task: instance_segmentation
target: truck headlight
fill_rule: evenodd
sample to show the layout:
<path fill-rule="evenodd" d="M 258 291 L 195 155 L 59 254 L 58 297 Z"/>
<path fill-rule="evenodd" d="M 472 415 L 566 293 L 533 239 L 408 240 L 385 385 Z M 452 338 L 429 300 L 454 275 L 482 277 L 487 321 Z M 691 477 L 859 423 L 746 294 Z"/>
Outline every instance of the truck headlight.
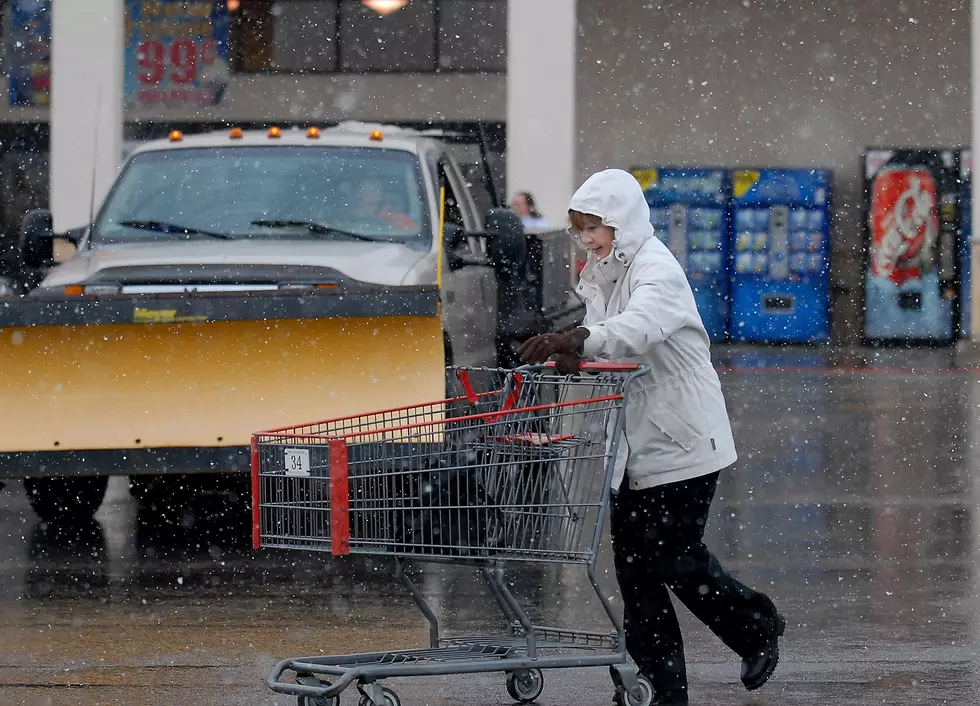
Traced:
<path fill-rule="evenodd" d="M 323 282 L 314 284 L 285 284 L 279 286 L 279 291 L 289 293 L 312 293 L 314 292 L 322 294 L 327 293 L 338 294 L 342 292 L 341 286 L 335 282 Z"/>
<path fill-rule="evenodd" d="M 119 293 L 119 287 L 114 285 L 84 285 L 74 284 L 72 285 L 67 285 L 62 288 L 58 287 L 44 288 L 37 291 L 47 294 L 55 294 L 60 293 L 68 297 L 74 297 L 86 295 L 109 295 Z"/>
<path fill-rule="evenodd" d="M 117 294 L 121 291 L 118 285 L 85 285 L 82 292 L 86 295 L 108 295 Z"/>

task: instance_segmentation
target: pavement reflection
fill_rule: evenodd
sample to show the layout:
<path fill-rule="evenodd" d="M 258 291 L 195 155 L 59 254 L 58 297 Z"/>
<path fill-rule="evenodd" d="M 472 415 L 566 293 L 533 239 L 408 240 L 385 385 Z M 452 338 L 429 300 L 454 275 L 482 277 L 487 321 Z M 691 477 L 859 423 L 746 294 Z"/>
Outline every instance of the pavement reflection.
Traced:
<path fill-rule="evenodd" d="M 708 532 L 708 543 L 725 563 L 775 598 L 790 622 L 780 670 L 762 693 L 749 696 L 737 684 L 737 662 L 709 633 L 684 613 L 694 703 L 776 704 L 977 703 L 980 699 L 977 641 L 980 540 L 976 516 L 980 485 L 980 375 L 953 367 L 946 352 L 844 356 L 810 352 L 787 354 L 736 351 L 719 360 L 742 457 L 736 471 L 723 476 Z M 266 690 L 263 680 L 273 663 L 286 656 L 410 646 L 425 640 L 424 625 L 393 578 L 389 561 L 250 549 L 250 516 L 240 507 L 205 498 L 167 519 L 134 503 L 122 479 L 115 479 L 95 521 L 71 529 L 37 523 L 16 481 L 0 491 L 0 700 L 13 704 L 179 703 L 184 704 L 289 703 Z M 601 628 L 604 616 L 580 570 L 531 566 L 514 573 L 514 589 L 545 623 Z M 495 606 L 468 569 L 423 566 L 412 569 L 421 589 L 432 597 L 448 626 L 466 632 L 491 630 L 501 622 Z M 407 704 L 509 704 L 500 677 L 490 676 L 393 683 Z M 540 704 L 609 703 L 609 684 L 600 669 L 550 675 Z M 614 594 L 609 551 L 598 558 L 603 585 Z"/>

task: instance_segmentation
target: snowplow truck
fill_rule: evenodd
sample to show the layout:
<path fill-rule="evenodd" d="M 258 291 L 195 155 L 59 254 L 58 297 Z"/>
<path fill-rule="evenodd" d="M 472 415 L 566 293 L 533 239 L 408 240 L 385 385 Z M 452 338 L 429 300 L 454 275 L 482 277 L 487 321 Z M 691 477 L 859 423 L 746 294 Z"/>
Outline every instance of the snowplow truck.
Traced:
<path fill-rule="evenodd" d="M 55 234 L 50 211 L 34 211 L 24 216 L 15 279 L 0 289 L 0 410 L 0 478 L 21 478 L 35 513 L 48 522 L 89 519 L 102 502 L 110 475 L 129 476 L 132 493 L 143 502 L 181 488 L 191 493 L 247 491 L 250 435 L 258 430 L 441 399 L 445 394 L 445 365 L 513 365 L 516 348 L 528 335 L 575 325 L 583 310 L 574 295 L 570 240 L 564 231 L 528 233 L 514 213 L 496 204 L 480 212 L 484 186 L 455 160 L 452 141 L 434 134 L 387 126 L 350 123 L 322 129 L 231 130 L 186 136 L 177 132 L 131 151 L 107 195 L 85 227 Z"/>

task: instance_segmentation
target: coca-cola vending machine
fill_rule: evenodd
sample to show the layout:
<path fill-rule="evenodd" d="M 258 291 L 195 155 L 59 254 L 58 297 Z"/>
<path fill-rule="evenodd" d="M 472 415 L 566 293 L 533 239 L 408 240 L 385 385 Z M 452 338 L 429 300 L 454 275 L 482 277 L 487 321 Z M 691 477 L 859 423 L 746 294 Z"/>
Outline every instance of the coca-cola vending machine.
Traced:
<path fill-rule="evenodd" d="M 870 342 L 951 343 L 955 340 L 958 317 L 958 280 L 957 235 L 959 224 L 959 178 L 956 150 L 875 149 L 865 151 L 864 162 L 866 211 L 865 304 L 865 339 Z"/>

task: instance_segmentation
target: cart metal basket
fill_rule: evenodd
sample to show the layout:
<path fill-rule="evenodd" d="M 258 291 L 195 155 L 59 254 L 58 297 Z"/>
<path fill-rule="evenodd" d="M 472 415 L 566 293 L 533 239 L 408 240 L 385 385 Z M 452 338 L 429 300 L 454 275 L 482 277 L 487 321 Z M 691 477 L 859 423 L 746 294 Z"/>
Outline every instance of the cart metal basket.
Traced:
<path fill-rule="evenodd" d="M 504 671 L 510 696 L 527 704 L 538 697 L 543 687 L 542 669 L 609 665 L 619 703 L 643 705 L 653 700 L 651 684 L 627 667 L 623 624 L 597 586 L 595 567 L 629 386 L 647 367 L 585 363 L 577 376 L 560 376 L 551 364 L 512 370 L 451 368 L 451 395 L 446 400 L 254 434 L 252 442 L 253 544 L 257 547 L 327 552 L 333 555 L 365 554 L 393 556 L 397 575 L 429 623 L 429 645 L 422 649 L 288 659 L 276 666 L 268 679 L 272 690 L 296 696 L 307 706 L 338 706 L 340 693 L 356 682 L 363 706 L 398 706 L 398 696 L 377 681 L 393 677 Z M 582 565 L 614 629 L 604 633 L 534 625 L 505 584 L 505 568 L 511 562 L 541 562 Z M 507 623 L 502 635 L 451 637 L 442 635 L 436 615 L 403 570 L 405 560 L 473 565 L 486 581 Z"/>

